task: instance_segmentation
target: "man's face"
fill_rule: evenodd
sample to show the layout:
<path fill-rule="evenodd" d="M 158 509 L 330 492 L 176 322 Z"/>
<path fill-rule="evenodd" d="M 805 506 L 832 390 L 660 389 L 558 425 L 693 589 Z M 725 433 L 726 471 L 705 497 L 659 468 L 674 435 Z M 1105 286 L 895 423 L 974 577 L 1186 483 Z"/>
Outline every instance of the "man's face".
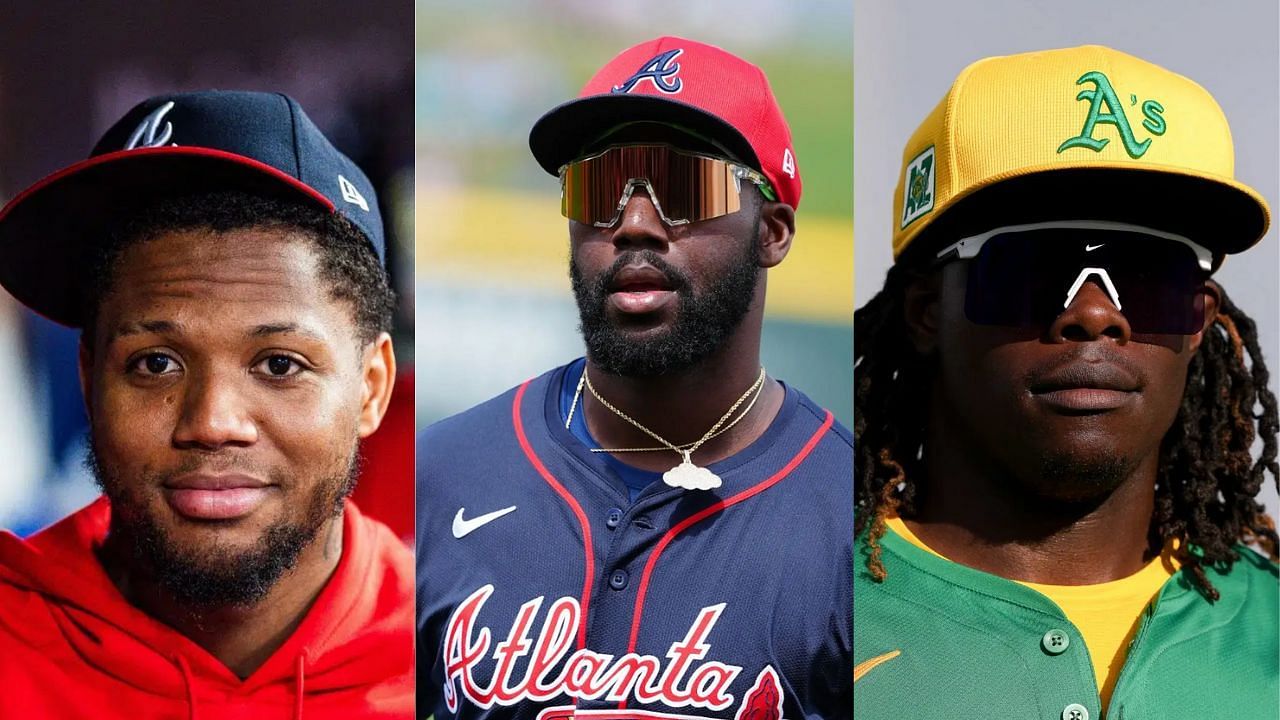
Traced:
<path fill-rule="evenodd" d="M 82 371 L 87 386 L 95 470 L 112 504 L 112 531 L 134 549 L 135 560 L 179 597 L 205 604 L 246 603 L 259 599 L 294 562 L 302 548 L 336 518 L 353 482 L 362 401 L 363 355 L 349 308 L 327 296 L 327 284 L 318 277 L 312 242 L 279 229 L 246 229 L 220 234 L 197 230 L 169 233 L 128 247 L 118 260 L 111 289 L 100 303 L 92 349 L 82 350 Z"/>
<path fill-rule="evenodd" d="M 758 243 L 760 235 L 760 194 L 744 182 L 741 210 L 721 217 L 674 226 L 664 224 L 645 190 L 637 186 L 615 226 L 603 229 L 570 220 L 570 273 L 589 358 L 604 371 L 631 377 L 651 377 L 692 367 L 716 351 L 738 328 L 754 303 L 763 303 Z M 620 198 L 624 188 L 616 188 Z"/>
<path fill-rule="evenodd" d="M 1001 471 L 1035 496 L 1056 501 L 1088 501 L 1107 496 L 1140 462 L 1157 457 L 1160 442 L 1172 424 L 1182 399 L 1188 366 L 1202 335 L 1136 335 L 1104 289 L 1089 281 L 1047 328 L 1025 330 L 974 324 L 964 316 L 967 262 L 951 262 L 942 268 L 936 282 L 936 303 L 926 324 L 935 327 L 933 340 L 939 363 L 939 381 L 935 387 L 934 410 L 948 415 L 944 426 L 959 429 L 951 441 L 973 445 L 973 450 L 997 463 Z M 1216 305 L 1211 294 L 1207 301 L 1207 321 L 1211 322 Z"/>

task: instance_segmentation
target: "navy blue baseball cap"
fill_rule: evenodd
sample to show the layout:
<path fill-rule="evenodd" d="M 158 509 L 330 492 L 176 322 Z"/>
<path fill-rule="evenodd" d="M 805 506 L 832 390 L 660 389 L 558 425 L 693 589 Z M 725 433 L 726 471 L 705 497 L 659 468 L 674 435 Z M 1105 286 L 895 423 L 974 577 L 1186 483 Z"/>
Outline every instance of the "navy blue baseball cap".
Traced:
<path fill-rule="evenodd" d="M 49 319 L 73 327 L 82 326 L 82 265 L 92 255 L 87 248 L 106 240 L 105 228 L 163 197 L 202 192 L 236 190 L 300 202 L 343 215 L 365 235 L 379 258 L 385 261 L 385 243 L 376 194 L 366 175 L 327 140 L 294 99 L 279 93 L 206 91 L 155 96 L 131 109 L 105 133 L 86 159 L 45 178 L 15 197 L 0 212 L 0 283 L 17 299 Z"/>

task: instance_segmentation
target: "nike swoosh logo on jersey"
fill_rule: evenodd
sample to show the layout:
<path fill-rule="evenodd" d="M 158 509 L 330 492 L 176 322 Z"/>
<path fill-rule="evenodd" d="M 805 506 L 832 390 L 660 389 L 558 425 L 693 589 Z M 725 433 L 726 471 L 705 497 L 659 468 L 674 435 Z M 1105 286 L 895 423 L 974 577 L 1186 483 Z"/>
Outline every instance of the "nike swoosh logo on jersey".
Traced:
<path fill-rule="evenodd" d="M 511 506 L 468 519 L 464 519 L 465 508 L 460 508 L 454 518 L 452 526 L 452 534 L 455 539 L 460 539 L 486 524 L 515 511 L 518 506 Z"/>
<path fill-rule="evenodd" d="M 1102 247 L 1106 244 L 1090 245 L 1086 244 L 1085 249 L 1086 253 L 1098 249 Z"/>
<path fill-rule="evenodd" d="M 855 683 L 868 672 L 876 667 L 897 657 L 901 654 L 901 650 L 895 650 L 861 662 L 855 666 L 853 673 L 853 679 Z"/>

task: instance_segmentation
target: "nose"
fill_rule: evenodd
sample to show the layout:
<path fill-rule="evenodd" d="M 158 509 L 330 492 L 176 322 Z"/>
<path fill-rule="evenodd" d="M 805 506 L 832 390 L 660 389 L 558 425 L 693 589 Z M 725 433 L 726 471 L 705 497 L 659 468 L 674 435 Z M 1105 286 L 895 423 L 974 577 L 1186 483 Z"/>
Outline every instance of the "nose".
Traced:
<path fill-rule="evenodd" d="M 217 450 L 227 446 L 240 447 L 252 445 L 257 439 L 257 428 L 246 400 L 234 379 L 211 372 L 193 378 L 188 382 L 182 400 L 181 413 L 173 434 L 174 446 L 186 449 Z"/>
<path fill-rule="evenodd" d="M 612 238 L 617 249 L 630 249 L 645 248 L 663 250 L 669 241 L 668 228 L 663 221 L 654 201 L 644 186 L 636 184 L 632 186 L 633 191 L 624 206 L 618 222 L 613 229 Z"/>
<path fill-rule="evenodd" d="M 1048 331 L 1052 339 L 1059 342 L 1086 342 L 1108 337 L 1126 344 L 1131 338 L 1132 331 L 1127 320 L 1110 295 L 1098 282 L 1097 277 L 1091 277 L 1079 289 L 1068 305 L 1055 319 Z"/>

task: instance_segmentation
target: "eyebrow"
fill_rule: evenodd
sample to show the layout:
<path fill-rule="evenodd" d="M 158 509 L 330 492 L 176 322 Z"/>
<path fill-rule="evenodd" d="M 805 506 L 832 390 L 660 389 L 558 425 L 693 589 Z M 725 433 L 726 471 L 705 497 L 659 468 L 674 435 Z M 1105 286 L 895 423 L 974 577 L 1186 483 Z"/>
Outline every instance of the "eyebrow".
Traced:
<path fill-rule="evenodd" d="M 260 338 L 274 335 L 289 334 L 301 335 L 317 340 L 324 340 L 324 335 L 310 328 L 294 323 L 278 323 L 276 324 L 264 324 L 254 327 L 249 333 L 249 337 Z"/>
<path fill-rule="evenodd" d="M 151 320 L 136 322 L 126 322 L 116 326 L 109 335 L 107 339 L 108 344 L 121 337 L 138 334 L 147 333 L 159 334 L 170 333 L 181 330 L 181 324 L 163 320 Z"/>
<path fill-rule="evenodd" d="M 107 339 L 108 344 L 122 337 L 144 333 L 161 334 L 181 334 L 184 328 L 184 324 L 163 320 L 146 320 L 148 321 L 126 322 L 115 327 Z M 294 323 L 286 323 L 259 324 L 247 332 L 248 337 L 259 338 L 277 335 L 295 334 L 323 341 L 324 336 L 313 329 Z"/>

